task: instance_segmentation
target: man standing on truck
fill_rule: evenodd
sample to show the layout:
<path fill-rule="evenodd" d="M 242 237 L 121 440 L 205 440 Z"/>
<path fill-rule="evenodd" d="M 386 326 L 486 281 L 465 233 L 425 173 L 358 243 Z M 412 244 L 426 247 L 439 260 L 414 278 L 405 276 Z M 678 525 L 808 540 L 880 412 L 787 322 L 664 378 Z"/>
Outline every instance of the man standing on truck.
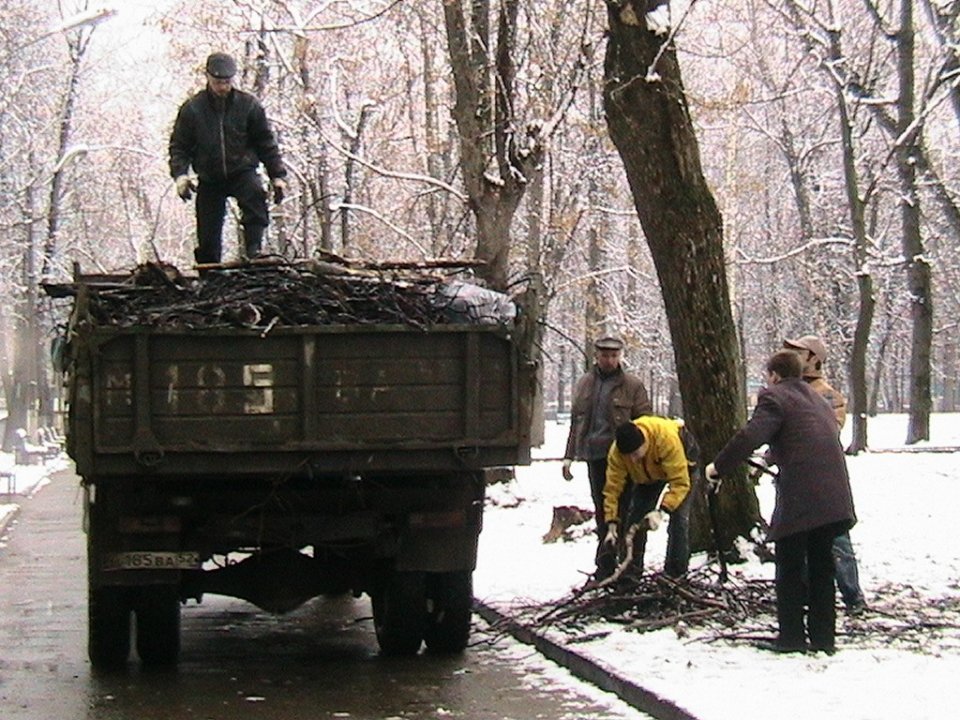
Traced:
<path fill-rule="evenodd" d="M 574 460 L 586 461 L 595 514 L 597 541 L 597 578 L 609 575 L 613 570 L 615 555 L 605 551 L 603 541 L 607 534 L 607 522 L 604 517 L 604 485 L 607 472 L 607 454 L 613 441 L 616 426 L 653 411 L 646 388 L 639 377 L 624 370 L 621 364 L 624 342 L 617 337 L 604 337 L 594 341 L 595 363 L 592 369 L 579 378 L 573 390 L 570 425 L 562 468 L 563 476 L 568 481 L 573 479 L 571 467 Z"/>
<path fill-rule="evenodd" d="M 195 251 L 195 259 L 198 264 L 220 262 L 222 250 L 222 231 L 227 198 L 234 197 L 240 209 L 246 259 L 256 257 L 261 251 L 264 232 L 269 222 L 266 192 L 257 168 L 262 163 L 271 182 L 274 202 L 281 203 L 286 187 L 286 172 L 277 143 L 261 104 L 254 96 L 232 86 L 238 67 L 230 55 L 216 51 L 208 57 L 206 63 L 206 88 L 192 97 L 180 107 L 169 141 L 169 167 L 179 196 L 187 202 L 196 190 L 196 214 L 198 246 Z M 197 176 L 198 184 L 188 175 L 191 165 Z"/>

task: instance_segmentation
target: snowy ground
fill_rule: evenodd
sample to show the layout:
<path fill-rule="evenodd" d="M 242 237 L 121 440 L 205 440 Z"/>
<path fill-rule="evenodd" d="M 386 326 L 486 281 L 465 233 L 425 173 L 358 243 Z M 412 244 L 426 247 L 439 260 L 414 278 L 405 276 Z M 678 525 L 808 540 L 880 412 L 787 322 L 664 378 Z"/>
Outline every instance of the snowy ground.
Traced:
<path fill-rule="evenodd" d="M 920 642 L 858 631 L 858 623 L 884 622 L 883 612 L 928 613 L 941 621 L 934 603 L 947 596 L 955 610 L 960 596 L 960 548 L 953 521 L 960 499 L 960 454 L 931 451 L 937 446 L 960 446 L 960 416 L 941 414 L 932 418 L 930 452 L 884 453 L 879 450 L 901 447 L 906 433 L 906 416 L 896 415 L 872 419 L 868 430 L 872 452 L 848 459 L 859 522 L 850 533 L 859 559 L 861 584 L 874 610 L 858 622 L 838 613 L 838 651 L 836 655 L 777 655 L 740 641 L 706 641 L 717 634 L 694 628 L 682 639 L 673 628 L 641 633 L 602 622 L 578 632 L 601 635 L 600 639 L 575 644 L 577 650 L 705 720 L 731 720 L 781 711 L 789 718 L 900 719 L 921 720 L 953 716 L 960 703 L 960 630 L 956 613 L 947 618 L 954 627 L 920 633 Z M 476 597 L 508 614 L 533 604 L 554 604 L 582 586 L 593 565 L 594 541 L 590 533 L 575 541 L 545 544 L 540 540 L 550 526 L 553 506 L 591 507 L 584 465 L 574 464 L 575 480 L 565 483 L 557 460 L 535 461 L 530 467 L 518 468 L 515 482 L 490 489 L 475 584 Z M 547 428 L 547 442 L 534 457 L 560 458 L 567 427 L 553 422 Z M 731 568 L 732 577 L 773 578 L 773 565 L 754 560 Z M 666 542 L 663 528 L 648 541 L 647 565 L 660 570 Z M 765 480 L 757 490 L 766 517 L 772 508 L 772 486 Z M 695 555 L 691 567 L 701 567 L 707 559 Z M 577 637 L 550 630 L 552 639 Z"/>
<path fill-rule="evenodd" d="M 0 531 L 3 531 L 16 515 L 20 503 L 48 482 L 49 475 L 69 465 L 69 461 L 65 455 L 34 465 L 15 465 L 13 453 L 0 453 Z M 5 541 L 0 532 L 0 548 Z"/>

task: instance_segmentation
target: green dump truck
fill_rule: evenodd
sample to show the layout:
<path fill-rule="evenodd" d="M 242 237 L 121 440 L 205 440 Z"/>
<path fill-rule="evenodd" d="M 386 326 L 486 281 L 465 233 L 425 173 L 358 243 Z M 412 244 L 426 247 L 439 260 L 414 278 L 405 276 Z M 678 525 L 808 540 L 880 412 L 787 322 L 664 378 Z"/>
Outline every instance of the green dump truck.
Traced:
<path fill-rule="evenodd" d="M 318 596 L 351 593 L 371 597 L 377 639 L 383 654 L 408 655 L 419 651 L 456 652 L 466 647 L 471 625 L 472 581 L 482 520 L 486 471 L 529 462 L 530 430 L 536 379 L 532 313 L 523 304 L 469 284 L 344 269 L 344 273 L 288 263 L 261 267 L 243 266 L 188 279 L 169 267 L 142 266 L 128 276 L 76 275 L 72 283 L 47 286 L 48 295 L 72 298 L 61 357 L 68 403 L 67 446 L 84 488 L 84 524 L 88 539 L 89 657 L 96 667 L 127 663 L 133 642 L 142 663 L 168 666 L 179 659 L 181 606 L 210 593 L 243 598 L 270 612 L 285 613 Z"/>

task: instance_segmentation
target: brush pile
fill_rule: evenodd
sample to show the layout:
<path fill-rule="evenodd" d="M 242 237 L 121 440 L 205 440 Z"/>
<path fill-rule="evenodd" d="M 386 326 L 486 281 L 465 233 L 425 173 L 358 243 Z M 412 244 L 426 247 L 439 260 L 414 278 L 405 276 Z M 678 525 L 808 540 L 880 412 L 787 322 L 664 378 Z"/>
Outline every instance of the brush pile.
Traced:
<path fill-rule="evenodd" d="M 518 607 L 511 610 L 511 621 L 538 631 L 555 630 L 568 637 L 567 643 L 577 644 L 604 638 L 621 629 L 644 633 L 670 627 L 683 642 L 770 644 L 777 635 L 775 588 L 772 580 L 741 577 L 735 572 L 723 583 L 715 567 L 708 565 L 691 571 L 681 578 L 669 578 L 659 573 L 641 573 L 628 569 L 612 584 L 601 584 L 591 581 L 556 602 Z M 868 599 L 868 609 L 862 615 L 850 616 L 838 609 L 837 631 L 838 643 L 849 646 L 880 647 L 893 644 L 909 646 L 912 650 L 923 653 L 937 653 L 945 650 L 960 651 L 960 596 L 949 595 L 932 603 L 911 587 L 889 583 L 875 589 Z"/>
<path fill-rule="evenodd" d="M 516 310 L 509 298 L 476 285 L 446 279 L 441 275 L 425 271 L 437 267 L 370 269 L 314 260 L 297 262 L 257 261 L 203 271 L 200 277 L 183 275 L 173 266 L 151 263 L 139 266 L 128 276 L 81 277 L 81 282 L 45 287 L 53 297 L 76 296 L 81 283 L 89 292 L 86 311 L 95 324 L 119 327 L 149 326 L 182 329 L 233 327 L 271 329 L 276 326 L 398 324 L 420 328 L 446 323 L 505 323 L 514 319 Z"/>

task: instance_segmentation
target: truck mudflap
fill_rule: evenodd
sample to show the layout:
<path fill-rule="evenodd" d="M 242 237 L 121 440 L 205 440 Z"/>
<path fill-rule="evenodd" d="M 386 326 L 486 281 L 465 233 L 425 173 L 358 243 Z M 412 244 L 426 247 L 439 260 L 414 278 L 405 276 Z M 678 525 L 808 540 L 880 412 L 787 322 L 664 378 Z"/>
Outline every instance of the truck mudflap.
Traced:
<path fill-rule="evenodd" d="M 395 566 L 398 571 L 407 572 L 411 571 L 436 572 L 472 571 L 476 566 L 478 539 L 482 524 L 482 508 L 478 503 L 466 508 L 429 512 L 415 512 L 410 514 L 399 538 Z"/>
<path fill-rule="evenodd" d="M 459 532 L 422 532 L 405 534 L 401 539 L 396 565 L 398 571 L 448 572 L 463 570 L 472 570 L 476 567 L 478 536 L 478 532 L 466 529 Z"/>

